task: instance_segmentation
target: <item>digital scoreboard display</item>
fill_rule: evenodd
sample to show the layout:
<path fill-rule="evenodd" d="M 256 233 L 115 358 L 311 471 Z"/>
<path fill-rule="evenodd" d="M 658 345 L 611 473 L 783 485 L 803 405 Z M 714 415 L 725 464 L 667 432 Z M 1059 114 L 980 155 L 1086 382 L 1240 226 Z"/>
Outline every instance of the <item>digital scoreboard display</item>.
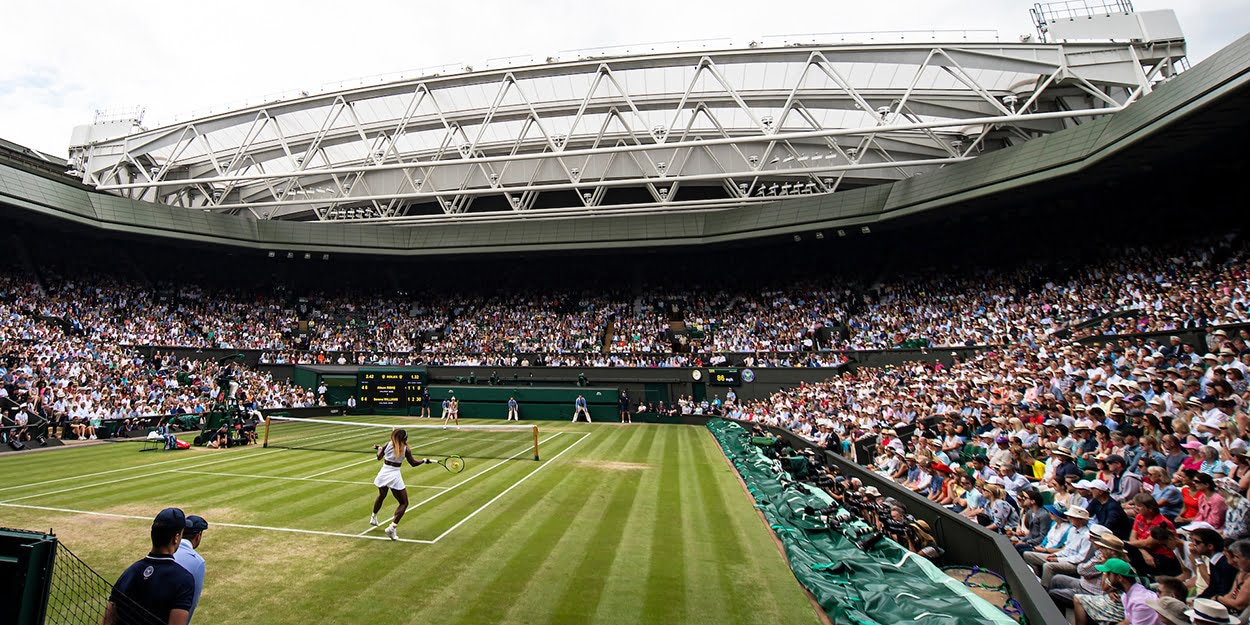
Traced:
<path fill-rule="evenodd" d="M 427 375 L 425 370 L 411 370 L 381 369 L 379 370 L 360 370 L 357 374 L 357 391 L 358 405 L 362 407 L 379 408 L 397 408 L 420 407 L 423 403 Z"/>
<path fill-rule="evenodd" d="M 708 384 L 715 386 L 741 386 L 741 381 L 740 370 L 736 368 L 708 368 Z"/>

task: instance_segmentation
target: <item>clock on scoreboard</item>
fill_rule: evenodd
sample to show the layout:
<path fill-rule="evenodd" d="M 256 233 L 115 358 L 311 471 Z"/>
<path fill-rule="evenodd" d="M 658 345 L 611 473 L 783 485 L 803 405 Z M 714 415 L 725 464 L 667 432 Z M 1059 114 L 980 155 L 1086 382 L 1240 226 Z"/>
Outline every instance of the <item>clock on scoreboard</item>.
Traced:
<path fill-rule="evenodd" d="M 378 369 L 376 370 L 359 370 L 357 374 L 357 400 L 359 406 L 377 408 L 398 408 L 419 407 L 423 404 L 427 373 L 423 370 Z"/>
<path fill-rule="evenodd" d="M 708 379 L 707 384 L 715 386 L 741 386 L 741 381 L 740 370 L 736 368 L 708 368 Z"/>

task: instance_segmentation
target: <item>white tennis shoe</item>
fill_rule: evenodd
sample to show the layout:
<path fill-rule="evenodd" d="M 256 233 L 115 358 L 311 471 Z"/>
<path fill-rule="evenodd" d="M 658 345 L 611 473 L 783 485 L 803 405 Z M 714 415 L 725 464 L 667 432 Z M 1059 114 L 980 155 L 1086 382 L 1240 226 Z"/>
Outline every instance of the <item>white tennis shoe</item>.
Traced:
<path fill-rule="evenodd" d="M 371 526 L 376 526 L 380 525 L 375 513 L 370 517 L 370 521 L 369 521 Z"/>
<path fill-rule="evenodd" d="M 386 535 L 393 541 L 398 541 L 397 528 L 398 527 L 393 524 L 392 523 L 385 531 Z"/>

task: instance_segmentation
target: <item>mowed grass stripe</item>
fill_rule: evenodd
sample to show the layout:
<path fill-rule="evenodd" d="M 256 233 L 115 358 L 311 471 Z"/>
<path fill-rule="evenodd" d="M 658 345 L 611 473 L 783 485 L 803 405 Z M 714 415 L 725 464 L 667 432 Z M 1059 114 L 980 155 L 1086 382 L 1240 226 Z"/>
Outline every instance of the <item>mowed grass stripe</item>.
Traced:
<path fill-rule="evenodd" d="M 721 572 L 719 583 L 728 597 L 737 604 L 737 611 L 762 621 L 792 624 L 810 623 L 816 625 L 822 621 L 790 569 L 785 557 L 777 547 L 771 531 L 754 507 L 754 503 L 710 431 L 700 427 L 698 434 L 705 452 L 705 460 L 701 466 L 723 477 L 715 482 L 717 497 L 708 499 L 708 506 L 725 511 L 715 530 L 723 535 L 734 537 L 734 545 L 723 549 L 733 549 L 739 557 Z M 748 597 L 733 590 L 740 589 L 743 579 L 751 579 L 756 592 Z"/>
<path fill-rule="evenodd" d="M 627 515 L 626 525 L 629 530 L 620 537 L 609 570 L 608 579 L 593 620 L 597 624 L 613 625 L 645 622 L 639 608 L 644 604 L 648 591 L 652 556 L 652 539 L 659 509 L 667 503 L 653 494 L 658 491 L 663 478 L 664 441 L 679 435 L 676 427 L 640 425 L 645 431 L 650 430 L 650 439 L 630 461 L 645 464 L 653 468 L 642 472 L 638 484 L 639 493 Z"/>
<path fill-rule="evenodd" d="M 579 521 L 580 541 L 576 544 L 562 545 L 562 550 L 554 553 L 538 576 L 527 581 L 517 594 L 520 599 L 508 612 L 506 620 L 517 623 L 542 622 L 554 624 L 582 624 L 592 620 L 604 595 L 614 558 L 631 556 L 620 551 L 621 539 L 627 529 L 627 518 L 635 500 L 639 495 L 642 470 L 597 469 L 590 464 L 599 461 L 626 461 L 637 456 L 640 449 L 655 438 L 633 428 L 620 428 L 611 434 L 618 439 L 609 449 L 585 459 L 592 470 L 600 474 L 595 505 L 590 508 L 591 518 Z M 562 594 L 554 602 L 550 597 L 557 590 L 556 585 L 563 586 Z"/>
<path fill-rule="evenodd" d="M 550 594 L 563 583 L 576 582 L 569 577 L 567 568 L 556 564 L 561 558 L 584 549 L 585 537 L 597 522 L 602 522 L 599 496 L 606 485 L 601 476 L 570 470 L 575 480 L 574 485 L 558 493 L 541 484 L 544 477 L 535 478 L 544 492 L 553 492 L 554 503 L 540 530 L 518 549 L 501 569 L 469 572 L 475 581 L 480 579 L 480 593 L 489 600 L 480 603 L 468 602 L 460 604 L 456 612 L 440 617 L 438 621 L 460 625 L 507 620 L 499 618 L 498 608 L 512 598 L 511 608 L 516 609 L 517 599 L 527 595 L 531 586 L 535 586 L 539 595 L 547 598 L 543 607 L 550 610 Z M 623 441 L 608 431 L 594 436 L 598 448 L 611 448 Z M 541 612 L 527 609 L 522 622 L 549 622 Z M 580 454 L 587 440 L 572 453 Z"/>
<path fill-rule="evenodd" d="M 492 517 L 473 531 L 434 546 L 420 554 L 422 569 L 438 573 L 432 580 L 414 580 L 403 567 L 384 561 L 385 572 L 381 575 L 349 580 L 347 586 L 335 586 L 325 589 L 327 593 L 355 592 L 368 597 L 390 596 L 397 593 L 405 597 L 403 622 L 438 622 L 460 602 L 478 600 L 479 593 L 473 575 L 498 568 L 502 562 L 509 562 L 537 535 L 564 516 L 563 501 L 584 493 L 577 485 L 584 482 L 577 473 L 569 471 L 546 471 L 523 497 L 510 498 L 494 511 Z M 370 622 L 385 617 L 389 610 L 380 602 L 366 608 L 363 616 L 347 610 L 335 612 L 329 622 Z M 582 446 L 597 444 L 593 438 Z M 527 552 L 525 557 L 538 557 Z M 450 580 L 444 584 L 437 583 L 441 580 Z"/>
<path fill-rule="evenodd" d="M 660 463 L 662 467 L 659 487 L 655 490 L 656 511 L 652 526 L 652 540 L 649 548 L 651 556 L 645 596 L 642 607 L 644 619 L 648 622 L 687 623 L 684 601 L 685 587 L 685 564 L 682 550 L 683 530 L 682 512 L 684 505 L 680 496 L 680 484 L 683 478 L 683 442 L 690 428 L 682 428 L 672 436 L 664 437 Z"/>
<path fill-rule="evenodd" d="M 542 436 L 567 431 L 542 448 L 545 459 L 578 444 L 538 474 L 539 462 L 515 459 L 409 514 L 400 526 L 403 538 L 432 538 L 526 476 L 533 475 L 436 544 L 418 545 L 212 526 L 201 549 L 210 566 L 199 618 L 221 625 L 253 624 L 305 625 L 310 621 L 357 624 L 584 623 L 590 625 L 700 623 L 818 623 L 815 615 L 715 443 L 703 428 L 661 425 L 543 425 Z M 101 508 L 144 507 L 123 512 L 150 514 L 172 501 L 221 511 L 219 522 L 238 521 L 225 515 L 261 514 L 264 525 L 293 527 L 338 523 L 363 529 L 375 491 L 368 486 L 234 479 L 175 473 L 64 493 L 74 504 L 89 498 Z M 4 507 L 5 524 L 44 528 L 53 519 L 67 544 L 109 579 L 146 551 L 147 527 L 142 520 L 99 518 Z M 246 449 L 247 460 L 206 467 L 245 475 L 306 464 L 282 458 L 285 454 L 329 457 L 325 469 L 346 464 L 359 454 L 286 451 L 256 458 Z M 409 485 L 428 479 L 446 487 L 495 462 L 470 459 L 469 469 L 456 477 L 434 467 L 404 471 Z M 131 451 L 92 452 L 99 470 L 114 469 L 142 455 Z M 366 463 L 331 473 L 327 477 L 371 480 L 378 465 Z M 201 455 L 195 462 L 212 461 L 234 450 Z M 436 491 L 410 490 L 414 502 Z M 647 468 L 613 467 L 605 463 L 639 463 Z M 664 524 L 677 524 L 677 533 L 661 531 Z M 39 492 L 15 489 L 0 496 Z M 679 571 L 669 565 L 673 559 L 683 562 Z M 11 475 L 33 480 L 19 469 Z"/>
<path fill-rule="evenodd" d="M 686 592 L 685 601 L 693 622 L 724 623 L 744 622 L 748 614 L 741 609 L 735 593 L 721 583 L 738 569 L 743 560 L 741 543 L 734 531 L 726 531 L 728 512 L 716 491 L 716 479 L 711 462 L 705 442 L 700 435 L 701 431 L 692 429 L 690 433 L 683 432 L 683 458 L 687 459 L 686 473 L 681 481 L 681 499 L 692 504 L 682 518 L 684 537 L 684 559 L 691 564 L 686 570 Z"/>

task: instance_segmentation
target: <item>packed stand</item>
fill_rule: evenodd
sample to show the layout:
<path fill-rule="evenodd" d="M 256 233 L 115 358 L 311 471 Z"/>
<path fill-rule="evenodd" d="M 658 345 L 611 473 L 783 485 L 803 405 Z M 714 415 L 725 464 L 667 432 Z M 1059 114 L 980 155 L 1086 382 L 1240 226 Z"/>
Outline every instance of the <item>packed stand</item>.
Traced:
<path fill-rule="evenodd" d="M 1188 588 L 1184 594 L 1215 602 L 1236 614 L 1250 607 L 1250 574 L 1250 533 L 1246 495 L 1250 482 L 1250 395 L 1250 329 L 1231 332 L 1219 328 L 1208 335 L 1210 352 L 1204 353 L 1174 337 L 1164 341 L 1124 339 L 1104 347 L 1060 343 L 992 349 L 951 365 L 915 363 L 884 369 L 860 369 L 831 380 L 776 393 L 765 401 L 745 402 L 728 411 L 730 416 L 789 429 L 815 442 L 849 453 L 854 441 L 876 441 L 876 457 L 860 458 L 880 474 L 1011 539 L 1058 603 L 1102 623 L 1124 619 L 1124 588 L 1101 584 L 1107 564 L 1161 581 L 1174 577 Z"/>

